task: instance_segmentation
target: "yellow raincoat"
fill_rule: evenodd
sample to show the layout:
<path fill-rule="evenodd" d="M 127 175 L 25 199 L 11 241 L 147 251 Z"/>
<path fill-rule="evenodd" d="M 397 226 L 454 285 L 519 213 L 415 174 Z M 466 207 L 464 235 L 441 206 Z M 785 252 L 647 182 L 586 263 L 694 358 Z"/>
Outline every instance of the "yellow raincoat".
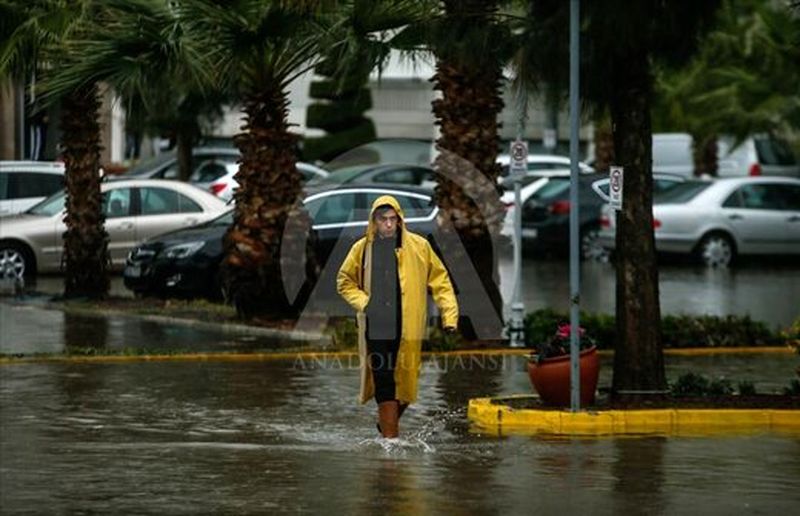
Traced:
<path fill-rule="evenodd" d="M 396 386 L 396 396 L 403 404 L 416 401 L 422 341 L 427 326 L 427 288 L 431 289 L 434 300 L 440 310 L 443 326 L 455 328 L 458 320 L 458 308 L 455 294 L 446 269 L 425 238 L 406 229 L 403 222 L 404 214 L 395 198 L 387 195 L 377 198 L 372 206 L 366 235 L 353 244 L 337 275 L 337 292 L 357 311 L 358 341 L 361 377 L 359 401 L 365 403 L 374 397 L 374 385 L 367 354 L 365 310 L 369 301 L 371 276 L 372 244 L 377 230 L 373 218 L 376 207 L 389 204 L 399 215 L 398 229 L 401 233 L 401 246 L 396 249 L 398 275 L 401 295 L 402 317 L 401 337 L 394 375 Z"/>

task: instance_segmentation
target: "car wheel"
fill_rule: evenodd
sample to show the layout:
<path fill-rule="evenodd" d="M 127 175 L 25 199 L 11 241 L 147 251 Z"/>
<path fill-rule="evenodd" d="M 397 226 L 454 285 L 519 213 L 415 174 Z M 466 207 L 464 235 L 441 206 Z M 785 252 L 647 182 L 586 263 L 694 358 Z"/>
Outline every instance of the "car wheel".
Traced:
<path fill-rule="evenodd" d="M 33 274 L 33 264 L 29 254 L 25 248 L 17 244 L 9 243 L 5 244 L 0 244 L 0 279 L 22 279 L 24 276 Z"/>
<path fill-rule="evenodd" d="M 599 243 L 599 228 L 595 227 L 588 227 L 581 230 L 580 250 L 582 259 L 603 263 L 607 263 L 610 258 L 610 252 Z"/>
<path fill-rule="evenodd" d="M 703 264 L 709 267 L 715 267 L 723 268 L 731 265 L 735 256 L 735 247 L 730 237 L 720 233 L 714 233 L 703 238 L 698 248 L 698 255 Z"/>

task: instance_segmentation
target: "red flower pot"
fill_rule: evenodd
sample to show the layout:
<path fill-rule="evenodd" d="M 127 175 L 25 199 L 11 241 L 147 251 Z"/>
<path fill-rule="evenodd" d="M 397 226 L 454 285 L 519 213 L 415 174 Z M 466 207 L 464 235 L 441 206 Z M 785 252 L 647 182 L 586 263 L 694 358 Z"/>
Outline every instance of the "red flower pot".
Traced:
<path fill-rule="evenodd" d="M 528 361 L 528 373 L 532 384 L 544 404 L 552 406 L 570 406 L 570 355 L 561 356 L 543 359 L 538 363 L 534 361 Z M 599 374 L 599 359 L 596 346 L 590 348 L 580 352 L 580 402 L 582 406 L 594 403 Z"/>

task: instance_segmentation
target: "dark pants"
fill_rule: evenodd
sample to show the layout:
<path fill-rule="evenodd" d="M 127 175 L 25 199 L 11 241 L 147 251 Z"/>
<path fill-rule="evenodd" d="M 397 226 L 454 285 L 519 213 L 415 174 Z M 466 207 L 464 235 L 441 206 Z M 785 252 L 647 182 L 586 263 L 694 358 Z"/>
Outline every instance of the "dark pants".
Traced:
<path fill-rule="evenodd" d="M 370 367 L 372 371 L 373 380 L 375 388 L 375 398 L 377 403 L 395 400 L 396 398 L 394 374 L 399 347 L 399 339 L 393 340 L 373 340 L 369 339 L 367 348 L 369 355 Z"/>

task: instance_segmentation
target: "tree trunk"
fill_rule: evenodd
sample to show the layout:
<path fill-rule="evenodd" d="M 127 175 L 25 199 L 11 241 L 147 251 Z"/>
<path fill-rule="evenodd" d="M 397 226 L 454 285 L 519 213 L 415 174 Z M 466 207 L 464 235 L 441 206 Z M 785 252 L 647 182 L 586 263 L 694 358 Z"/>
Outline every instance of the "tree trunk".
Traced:
<path fill-rule="evenodd" d="M 193 156 L 192 151 L 195 140 L 194 135 L 188 130 L 178 130 L 176 134 L 176 151 L 179 176 L 180 181 L 188 182 L 193 170 Z"/>
<path fill-rule="evenodd" d="M 96 299 L 105 297 L 109 289 L 108 264 L 108 236 L 104 227 L 103 198 L 100 190 L 101 180 L 99 173 L 100 149 L 100 132 L 97 120 L 99 105 L 97 87 L 91 86 L 77 90 L 63 100 L 61 121 L 63 154 L 66 170 L 66 215 L 64 220 L 67 227 L 64 237 L 65 298 L 86 297 Z"/>
<path fill-rule="evenodd" d="M 625 77 L 621 77 L 611 110 L 616 162 L 624 167 L 623 209 L 617 216 L 616 247 L 617 251 L 616 324 L 618 339 L 615 349 L 612 389 L 614 395 L 621 395 L 628 391 L 658 391 L 666 388 L 660 324 L 659 290 L 653 227 L 652 202 L 652 150 L 650 109 L 651 79 L 645 59 L 638 69 L 631 62 L 629 70 L 634 70 Z"/>
<path fill-rule="evenodd" d="M 236 177 L 239 187 L 234 194 L 235 205 L 233 225 L 225 236 L 224 284 L 229 300 L 233 302 L 240 317 L 247 318 L 262 316 L 275 319 L 296 318 L 301 307 L 296 299 L 291 299 L 287 292 L 282 275 L 281 257 L 288 257 L 295 263 L 307 264 L 306 273 L 311 265 L 310 251 L 311 241 L 306 239 L 311 224 L 307 213 L 300 203 L 302 191 L 301 175 L 296 171 L 295 136 L 288 132 L 287 111 L 288 102 L 284 91 L 277 87 L 254 94 L 244 101 L 245 132 L 237 135 L 234 140 L 242 155 L 240 167 Z M 293 230 L 285 231 L 290 220 Z"/>
<path fill-rule="evenodd" d="M 595 150 L 595 158 L 593 166 L 597 172 L 607 172 L 611 165 L 615 164 L 614 140 L 609 121 L 604 116 L 603 120 L 599 120 L 595 122 L 595 132 L 594 136 Z"/>
<path fill-rule="evenodd" d="M 434 88 L 442 92 L 442 98 L 433 101 L 433 112 L 441 133 L 436 143 L 440 153 L 433 164 L 437 174 L 436 201 L 441 210 L 438 221 L 440 233 L 444 236 L 439 243 L 457 290 L 462 316 L 460 327 L 466 339 L 474 339 L 481 335 L 484 340 L 500 339 L 503 325 L 502 307 L 495 251 L 495 237 L 498 233 L 505 213 L 500 201 L 497 183 L 500 167 L 496 162 L 499 142 L 497 117 L 503 106 L 500 91 L 502 76 L 499 64 L 495 69 L 468 69 L 451 63 L 439 61 L 433 78 Z M 480 300 L 488 301 L 488 305 L 474 304 Z"/>
<path fill-rule="evenodd" d="M 710 135 L 693 135 L 693 144 L 694 176 L 698 176 L 708 175 L 716 177 L 718 174 L 718 156 L 717 145 L 718 139 L 715 133 Z"/>

